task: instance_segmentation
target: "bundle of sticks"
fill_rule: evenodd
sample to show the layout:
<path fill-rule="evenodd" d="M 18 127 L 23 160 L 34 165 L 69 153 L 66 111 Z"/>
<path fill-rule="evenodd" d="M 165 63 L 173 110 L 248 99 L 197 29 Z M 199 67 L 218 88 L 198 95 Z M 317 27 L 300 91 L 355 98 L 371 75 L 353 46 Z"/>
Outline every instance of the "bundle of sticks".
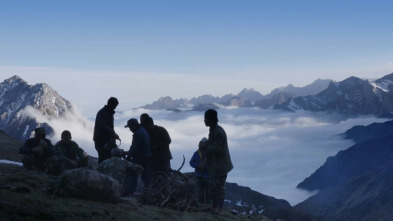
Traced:
<path fill-rule="evenodd" d="M 184 174 L 179 171 L 183 167 L 185 158 L 181 167 L 177 170 L 173 170 L 166 172 L 161 172 L 154 174 L 152 183 L 150 187 L 143 192 L 139 199 L 140 203 L 161 207 L 169 208 L 181 211 L 200 210 L 200 204 L 198 203 L 197 196 L 196 182 L 192 174 Z"/>

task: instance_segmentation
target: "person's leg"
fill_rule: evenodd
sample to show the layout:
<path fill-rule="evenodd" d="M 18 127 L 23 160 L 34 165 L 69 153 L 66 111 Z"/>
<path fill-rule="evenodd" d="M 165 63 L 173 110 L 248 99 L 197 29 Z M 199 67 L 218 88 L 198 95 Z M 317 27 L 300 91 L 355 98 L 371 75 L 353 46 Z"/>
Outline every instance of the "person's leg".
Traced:
<path fill-rule="evenodd" d="M 105 141 L 100 140 L 96 140 L 94 141 L 95 147 L 96 151 L 97 149 L 98 157 L 98 164 L 99 164 L 103 161 L 104 157 L 104 154 L 106 153 L 103 152 L 105 143 Z"/>
<path fill-rule="evenodd" d="M 150 162 L 146 161 L 148 162 L 144 162 L 141 164 L 143 164 L 142 166 L 144 167 L 144 171 L 142 173 L 141 178 L 144 184 L 144 187 L 147 188 L 149 187 L 151 183 L 151 178 L 152 180 L 151 175 L 152 177 L 151 172 L 151 166 Z"/>
<path fill-rule="evenodd" d="M 23 166 L 27 169 L 32 169 L 32 170 L 36 169 L 36 161 L 34 157 L 33 156 L 25 155 L 24 155 L 22 160 Z"/>
<path fill-rule="evenodd" d="M 210 177 L 209 182 L 209 186 L 210 196 L 212 208 L 214 210 L 216 210 L 218 205 L 217 195 L 216 178 L 214 177 Z"/>
<path fill-rule="evenodd" d="M 216 178 L 216 194 L 218 205 L 217 204 L 218 210 L 218 212 L 221 213 L 223 212 L 223 208 L 225 197 L 225 183 L 227 178 L 227 174 L 225 174 L 225 175 L 217 177 Z"/>
<path fill-rule="evenodd" d="M 125 179 L 124 188 L 124 193 L 125 195 L 129 194 L 133 194 L 136 190 L 137 189 L 137 185 L 138 175 L 137 175 L 133 173 L 128 173 Z"/>

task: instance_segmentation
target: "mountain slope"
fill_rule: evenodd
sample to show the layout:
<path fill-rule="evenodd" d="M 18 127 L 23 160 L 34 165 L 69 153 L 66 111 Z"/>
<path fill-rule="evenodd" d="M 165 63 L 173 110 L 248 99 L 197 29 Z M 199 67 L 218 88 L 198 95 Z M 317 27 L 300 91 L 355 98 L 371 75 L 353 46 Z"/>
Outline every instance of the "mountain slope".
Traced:
<path fill-rule="evenodd" d="M 374 82 L 370 82 L 359 78 L 353 77 L 348 78 L 340 82 L 331 82 L 327 89 L 314 96 L 308 96 L 295 98 L 283 104 L 275 106 L 275 109 L 280 109 L 294 111 L 298 110 L 335 112 L 350 115 L 364 115 L 391 116 L 391 112 L 393 111 L 393 92 L 389 91 L 381 86 L 390 87 L 386 80 L 391 78 L 393 76 L 389 75 Z"/>
<path fill-rule="evenodd" d="M 49 119 L 65 117 L 66 113 L 73 113 L 73 108 L 71 103 L 62 97 L 48 85 L 44 83 L 33 85 L 29 85 L 18 76 L 14 76 L 0 83 L 0 128 L 12 136 L 19 139 L 24 139 L 29 138 L 33 130 L 38 126 L 42 126 L 46 128 L 48 134 L 52 134 L 53 130 L 50 125 L 43 122 L 38 122 L 36 117 L 31 115 L 30 110 L 34 110 L 38 112 Z"/>
<path fill-rule="evenodd" d="M 336 156 L 328 158 L 325 163 L 310 176 L 296 187 L 312 191 L 315 190 L 322 190 L 346 181 L 347 180 L 352 177 L 360 175 L 383 166 L 389 165 L 393 158 L 393 137 L 386 137 L 384 138 L 368 140 L 354 145 L 347 149 L 339 152 Z"/>
<path fill-rule="evenodd" d="M 393 178 L 393 164 L 389 164 L 355 177 L 322 191 L 294 207 L 298 210 L 316 216 L 324 220 L 351 221 L 357 221 L 392 220 L 393 214 L 393 192 L 392 188 Z"/>

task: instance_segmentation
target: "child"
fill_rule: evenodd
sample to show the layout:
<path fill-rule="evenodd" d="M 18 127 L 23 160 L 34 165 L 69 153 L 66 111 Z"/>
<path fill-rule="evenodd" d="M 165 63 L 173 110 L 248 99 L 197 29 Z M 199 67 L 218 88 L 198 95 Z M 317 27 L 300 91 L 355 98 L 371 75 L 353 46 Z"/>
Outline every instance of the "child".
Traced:
<path fill-rule="evenodd" d="M 209 203 L 209 193 L 208 189 L 209 181 L 209 175 L 207 170 L 206 161 L 206 151 L 208 138 L 203 138 L 199 143 L 198 147 L 200 148 L 193 154 L 193 156 L 190 161 L 190 166 L 194 168 L 195 168 L 195 175 L 198 181 L 198 198 L 200 203 Z"/>

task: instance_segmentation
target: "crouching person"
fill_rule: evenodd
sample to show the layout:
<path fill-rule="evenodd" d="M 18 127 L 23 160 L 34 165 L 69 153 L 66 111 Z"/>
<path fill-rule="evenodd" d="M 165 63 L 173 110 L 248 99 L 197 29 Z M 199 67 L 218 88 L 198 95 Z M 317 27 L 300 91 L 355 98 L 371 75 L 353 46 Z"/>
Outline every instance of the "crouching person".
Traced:
<path fill-rule="evenodd" d="M 123 187 L 122 193 L 123 192 L 124 194 L 125 188 L 124 190 L 125 180 L 128 175 L 136 174 L 135 175 L 142 173 L 143 169 L 143 167 L 139 165 L 131 163 L 127 161 L 122 159 L 124 153 L 123 149 L 115 148 L 111 150 L 111 158 L 105 160 L 99 164 L 97 170 L 101 173 L 108 175 L 114 178 L 119 181 L 119 182 Z"/>
<path fill-rule="evenodd" d="M 46 132 L 43 127 L 35 128 L 35 137 L 26 140 L 23 146 L 20 146 L 19 153 L 24 155 L 22 161 L 25 168 L 33 170 L 46 171 L 51 165 L 50 163 L 53 159 L 55 157 L 54 154 L 53 146 L 50 140 L 46 139 Z"/>
<path fill-rule="evenodd" d="M 54 173 L 58 174 L 70 169 L 73 169 L 83 167 L 87 167 L 88 163 L 88 156 L 81 147 L 80 148 L 76 142 L 72 141 L 72 137 L 70 131 L 66 130 L 62 132 L 60 141 L 56 143 L 55 148 L 55 152 L 57 159 L 56 168 Z"/>

